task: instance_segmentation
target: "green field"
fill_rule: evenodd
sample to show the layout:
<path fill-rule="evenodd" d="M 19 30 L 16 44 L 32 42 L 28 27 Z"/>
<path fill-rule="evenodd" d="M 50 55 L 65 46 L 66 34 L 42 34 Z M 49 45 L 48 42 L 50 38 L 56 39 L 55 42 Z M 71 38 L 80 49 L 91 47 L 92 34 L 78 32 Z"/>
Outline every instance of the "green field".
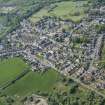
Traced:
<path fill-rule="evenodd" d="M 93 95 L 93 93 L 87 89 L 84 89 L 83 87 L 76 83 L 72 81 L 68 78 L 64 78 L 60 76 L 60 74 L 55 71 L 50 69 L 44 73 L 34 72 L 30 71 L 29 73 L 19 80 L 17 81 L 12 85 L 7 88 L 3 91 L 2 92 L 3 96 L 0 96 L 0 105 L 9 105 L 9 102 L 6 100 L 10 99 L 8 98 L 16 100 L 10 105 L 23 105 L 22 100 L 27 96 L 31 95 L 33 93 L 37 93 L 39 90 L 42 94 L 47 93 L 48 96 L 47 97 L 49 100 L 49 96 L 51 100 L 48 101 L 54 102 L 52 101 L 55 100 L 55 102 L 63 103 L 60 105 L 67 105 L 67 104 L 68 103 L 63 104 L 65 99 L 67 99 L 65 102 L 68 100 L 69 104 L 68 105 L 74 105 L 73 103 L 80 103 L 75 105 L 83 105 L 84 102 L 84 105 L 88 105 L 87 103 L 91 102 L 91 105 L 104 105 L 104 100 L 102 104 L 97 104 L 100 103 L 101 98 L 96 95 Z M 1 61 L 0 64 L 0 82 L 1 82 L 12 79 L 12 78 L 17 76 L 27 65 L 19 58 L 9 58 L 11 59 Z M 78 98 L 78 102 L 77 100 Z"/>
<path fill-rule="evenodd" d="M 33 15 L 30 19 L 31 21 L 35 22 L 39 20 L 44 16 L 55 16 L 60 17 L 64 19 L 70 19 L 74 21 L 79 21 L 84 17 L 87 15 L 83 12 L 86 10 L 87 10 L 87 6 L 83 6 L 86 5 L 87 5 L 87 1 L 71 2 L 73 1 L 67 1 L 63 2 L 52 4 L 55 5 L 55 9 L 54 7 L 50 12 L 49 9 L 50 7 L 51 9 L 52 5 L 48 7 L 42 9 L 38 12 Z"/>
<path fill-rule="evenodd" d="M 39 8 L 35 6 L 37 1 L 41 1 L 39 0 L 33 0 L 35 1 L 31 0 L 0 0 L 0 6 L 1 4 L 0 9 L 0 25 L 2 25 L 3 29 L 0 30 L 0 38 L 1 38 L 5 35 L 7 34 L 19 25 L 20 20 L 27 16 L 28 13 L 31 12 L 32 8 L 37 9 L 35 8 Z M 7 4 L 5 5 L 10 4 L 10 6 L 8 7 L 4 5 Z M 17 16 L 16 14 L 18 10 L 19 14 Z M 4 15 L 2 16 L 1 14 L 3 13 Z M 11 6 L 12 4 L 13 6 L 13 7 Z"/>
<path fill-rule="evenodd" d="M 43 93 L 46 92 L 50 93 L 58 82 L 61 76 L 55 71 L 51 69 L 45 72 L 46 73 L 33 72 L 31 71 L 19 80 L 18 80 L 13 84 L 1 92 L 0 91 L 0 95 L 3 94 L 7 95 L 8 96 L 14 97 L 17 101 L 16 100 L 16 105 L 19 105 L 20 105 L 20 103 L 18 104 L 18 100 L 20 102 L 21 98 L 23 98 L 25 96 L 34 92 L 38 92 L 39 91 Z M 0 84 L 1 86 L 8 81 L 10 81 L 17 77 L 20 73 L 22 73 L 23 70 L 29 66 L 27 65 L 26 65 L 24 61 L 20 58 L 8 58 L 10 59 L 6 59 L 2 61 L 0 61 Z M 8 104 L 4 104 L 7 103 L 6 101 L 6 97 L 0 97 L 0 105 L 6 105 Z M 18 98 L 14 96 L 19 96 L 19 98 Z"/>
<path fill-rule="evenodd" d="M 58 73 L 53 70 L 50 70 L 48 71 L 43 74 L 41 73 L 31 72 L 25 76 L 23 78 L 19 80 L 14 84 L 5 90 L 5 93 L 9 95 L 18 95 L 22 96 L 27 94 L 30 93 L 37 91 L 46 92 L 47 90 L 47 92 L 51 91 L 53 87 L 59 78 L 59 77 Z"/>
<path fill-rule="evenodd" d="M 98 64 L 98 67 L 101 68 L 105 69 L 105 41 L 102 49 L 101 58 L 98 62 L 95 63 Z"/>
<path fill-rule="evenodd" d="M 10 59 L 6 59 L 2 61 L 0 61 L 0 85 L 9 80 L 12 80 L 13 79 L 24 70 L 27 66 L 22 59 L 18 58 L 8 58 Z"/>

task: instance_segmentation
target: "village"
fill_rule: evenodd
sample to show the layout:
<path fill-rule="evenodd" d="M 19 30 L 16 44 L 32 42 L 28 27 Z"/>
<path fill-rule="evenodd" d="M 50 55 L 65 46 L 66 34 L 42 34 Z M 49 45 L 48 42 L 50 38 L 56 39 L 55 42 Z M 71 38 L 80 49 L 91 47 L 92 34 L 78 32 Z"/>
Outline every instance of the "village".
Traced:
<path fill-rule="evenodd" d="M 93 26 L 97 24 L 99 25 L 101 24 L 105 24 L 105 22 L 104 15 L 98 15 L 98 14 L 105 12 L 104 8 L 100 7 L 99 9 L 94 9 L 90 10 L 88 15 L 86 19 L 85 17 L 80 23 L 75 23 L 69 20 L 64 20 L 60 18 L 53 16 L 55 17 L 46 16 L 36 23 L 35 24 L 30 21 L 25 19 L 21 22 L 20 23 L 20 27 L 10 33 L 1 40 L 0 45 L 0 57 L 1 59 L 5 57 L 5 58 L 18 56 L 24 58 L 25 62 L 31 65 L 32 71 L 44 72 L 45 71 L 49 69 L 47 68 L 52 68 L 56 70 L 62 74 L 66 76 L 72 76 L 77 79 L 81 81 L 82 83 L 91 85 L 95 88 L 101 89 L 105 89 L 105 72 L 102 68 L 101 70 L 94 66 L 94 62 L 99 60 L 101 55 L 102 47 L 104 43 L 104 39 L 105 35 L 103 32 L 98 34 L 96 30 Z M 98 11 L 97 15 L 94 13 L 97 13 Z M 99 80 L 99 82 L 95 81 Z"/>

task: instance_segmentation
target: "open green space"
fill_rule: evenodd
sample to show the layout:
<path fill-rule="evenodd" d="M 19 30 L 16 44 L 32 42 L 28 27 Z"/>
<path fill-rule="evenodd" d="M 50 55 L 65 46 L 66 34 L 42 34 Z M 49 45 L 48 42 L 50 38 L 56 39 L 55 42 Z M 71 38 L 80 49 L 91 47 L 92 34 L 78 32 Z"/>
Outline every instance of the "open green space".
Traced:
<path fill-rule="evenodd" d="M 59 74 L 53 70 L 50 70 L 44 73 L 32 72 L 31 72 L 25 76 L 21 79 L 19 80 L 14 84 L 9 87 L 5 90 L 5 93 L 9 95 L 18 95 L 22 96 L 30 93 L 39 91 L 44 92 L 48 91 L 46 92 L 48 92 L 52 90 L 53 88 L 53 87 L 59 78 Z"/>
<path fill-rule="evenodd" d="M 74 21 L 79 21 L 84 17 L 86 16 L 86 12 L 83 11 L 87 10 L 87 1 L 89 0 L 83 1 L 73 2 L 71 1 L 59 0 L 59 2 L 58 4 L 58 0 L 0 0 L 0 5 L 1 3 L 0 10 L 0 25 L 2 25 L 2 29 L 0 29 L 0 38 L 5 35 L 12 31 L 14 29 L 19 26 L 19 22 L 23 20 L 25 18 L 29 18 L 32 14 L 36 13 L 30 19 L 34 22 L 38 21 L 39 20 L 44 16 L 55 16 L 62 17 L 64 19 L 70 19 Z M 9 4 L 8 8 L 5 6 Z"/>
<path fill-rule="evenodd" d="M 6 59 L 2 61 L 0 61 L 0 85 L 1 85 L 7 81 L 10 80 L 14 79 L 17 75 L 21 73 L 27 66 L 24 61 L 20 58 L 8 58 L 10 59 Z"/>
<path fill-rule="evenodd" d="M 11 105 L 23 105 L 23 101 L 21 101 L 25 99 L 26 96 L 30 96 L 33 89 L 35 92 L 35 89 L 40 90 L 40 94 L 45 97 L 48 98 L 48 105 L 55 105 L 56 102 L 56 105 L 104 105 L 105 103 L 105 99 L 99 96 L 93 92 L 87 89 L 71 80 L 66 78 L 59 79 L 57 82 L 58 78 L 57 76 L 55 80 L 54 78 L 55 74 L 56 76 L 58 75 L 55 71 L 51 70 L 43 74 L 37 73 L 33 74 L 33 72 L 32 72 L 19 81 L 15 82 L 17 83 L 13 85 L 7 89 L 6 89 L 5 93 L 10 96 L 8 97 L 4 97 L 6 96 L 1 97 L 0 99 L 3 104 L 5 103 L 10 103 L 6 100 L 11 99 L 16 100 L 13 102 L 11 102 Z M 30 94 L 26 94 L 29 92 Z M 27 81 L 28 83 L 25 82 Z M 53 87 L 53 92 L 52 90 Z M 40 84 L 40 88 L 39 86 Z M 45 94 L 46 92 L 46 96 Z M 8 104 L 4 104 L 6 105 Z M 17 86 L 19 87 L 16 87 Z M 25 97 L 24 96 L 25 94 Z"/>
<path fill-rule="evenodd" d="M 44 16 L 55 16 L 60 17 L 64 19 L 70 19 L 74 21 L 80 21 L 83 17 L 87 16 L 86 15 L 85 11 L 89 8 L 87 8 L 88 2 L 86 1 L 73 2 L 71 1 L 64 1 L 66 2 L 62 2 L 53 4 L 50 6 L 42 9 L 38 12 L 33 15 L 30 19 L 31 21 L 36 22 L 37 21 Z"/>
<path fill-rule="evenodd" d="M 68 78 L 62 76 L 57 72 L 51 69 L 47 71 L 43 73 L 39 72 L 33 72 L 31 71 L 19 80 L 18 80 L 12 85 L 7 88 L 3 91 L 2 90 L 2 94 L 4 94 L 4 96 L 0 96 L 0 105 L 7 105 L 10 101 L 8 103 L 8 100 L 13 99 L 14 101 L 12 105 L 23 105 L 22 100 L 27 96 L 32 94 L 33 93 L 38 93 L 42 94 L 42 97 L 46 92 L 49 104 L 50 105 L 55 102 L 62 105 L 74 105 L 74 103 L 76 103 L 75 105 L 86 105 L 90 103 L 92 104 L 90 105 L 104 105 L 105 101 L 101 98 L 92 92 L 87 89 L 87 90 L 80 85 L 76 83 L 72 80 Z M 4 81 L 11 79 L 15 77 L 27 66 L 22 59 L 18 58 L 8 58 L 10 59 L 6 59 L 0 62 L 0 82 L 4 82 L 1 80 L 6 80 Z M 55 105 L 54 103 L 53 105 Z M 8 71 L 9 70 L 11 71 Z M 6 97 L 7 96 L 9 97 Z M 54 100 L 56 101 L 53 101 Z M 99 104 L 100 103 L 102 104 Z"/>
<path fill-rule="evenodd" d="M 101 71 L 101 69 L 105 69 L 105 42 L 104 40 L 102 47 L 101 45 L 100 54 L 100 58 L 96 61 L 94 62 L 95 66 L 99 68 Z"/>

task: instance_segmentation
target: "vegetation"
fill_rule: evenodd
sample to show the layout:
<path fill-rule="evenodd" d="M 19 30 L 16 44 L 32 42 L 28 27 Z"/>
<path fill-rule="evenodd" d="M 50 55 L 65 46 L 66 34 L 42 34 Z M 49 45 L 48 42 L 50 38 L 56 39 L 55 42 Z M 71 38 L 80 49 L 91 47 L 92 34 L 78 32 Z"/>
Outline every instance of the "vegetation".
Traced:
<path fill-rule="evenodd" d="M 52 5 L 40 10 L 40 11 L 34 14 L 30 19 L 31 20 L 34 22 L 38 21 L 38 20 L 44 16 L 55 16 L 65 19 L 70 19 L 76 22 L 81 20 L 86 15 L 85 12 L 87 10 L 87 6 L 85 4 L 89 5 L 87 3 L 87 1 L 76 2 L 70 1 L 64 1 L 66 2 L 62 2 L 53 4 Z"/>
<path fill-rule="evenodd" d="M 86 89 L 79 84 L 68 78 L 61 76 L 60 74 L 53 70 L 49 70 L 43 73 L 39 72 L 32 72 L 30 69 L 30 72 L 26 75 L 1 92 L 0 93 L 0 105 L 23 105 L 23 99 L 29 94 L 35 93 L 36 94 L 46 97 L 48 100 L 49 105 L 105 105 L 105 99 L 102 97 L 97 95 L 93 92 L 87 89 Z M 76 22 L 80 21 L 86 15 L 87 11 L 88 2 L 86 0 L 82 1 L 76 0 L 69 1 L 69 0 L 66 1 L 62 0 L 0 0 L 0 4 L 4 3 L 15 4 L 16 4 L 16 7 L 9 9 L 11 10 L 4 8 L 0 8 L 0 24 L 1 24 L 6 28 L 1 28 L 0 32 L 1 36 L 12 31 L 19 25 L 19 22 L 25 18 L 29 18 L 32 22 L 36 22 L 37 21 L 44 16 L 55 16 L 59 17 L 63 19 L 69 19 Z M 7 81 L 10 81 L 17 77 L 20 73 L 22 73 L 24 69 L 28 67 L 28 65 L 20 58 L 8 58 L 10 59 L 1 60 L 0 63 L 0 87 L 5 83 L 7 83 Z M 72 41 L 74 41 L 75 45 L 79 45 L 77 47 L 83 43 L 87 43 L 89 38 L 85 37 L 78 37 L 80 38 L 76 38 Z M 99 63 L 99 65 L 103 68 L 105 68 L 105 45 L 102 52 L 102 57 Z M 100 33 L 105 32 L 105 25 L 96 25 L 96 29 L 98 33 Z M 43 56 L 40 52 L 37 56 L 39 59 L 43 59 Z M 97 0 L 97 2 L 104 2 L 104 0 Z M 63 27 L 67 30 L 69 30 L 67 26 Z M 30 16 L 35 12 L 35 14 L 31 18 Z M 64 2 L 59 2 L 62 1 Z"/>
<path fill-rule="evenodd" d="M 52 90 L 54 85 L 57 81 L 59 78 L 59 77 L 58 73 L 53 70 L 50 70 L 44 73 L 31 72 L 25 76 L 21 79 L 19 80 L 14 84 L 5 90 L 5 93 L 9 95 L 17 95 L 15 94 L 22 96 L 27 95 L 25 94 L 31 93 L 37 91 L 35 92 L 39 91 L 44 92 L 48 91 L 47 92 Z"/>
<path fill-rule="evenodd" d="M 97 5 L 104 5 L 105 4 L 105 0 L 93 0 L 93 4 L 96 6 Z"/>
<path fill-rule="evenodd" d="M 44 1 L 40 0 L 0 0 L 0 9 L 1 7 L 0 11 L 1 9 L 0 14 L 0 20 L 2 20 L 2 24 L 0 21 L 0 38 L 1 38 L 5 35 L 14 30 L 19 26 L 21 20 L 22 21 L 24 19 L 28 18 L 30 16 L 34 13 L 38 11 L 45 6 L 50 4 L 53 3 L 63 1 L 61 0 L 42 0 Z M 7 6 L 5 6 L 9 4 L 11 6 L 9 7 L 8 8 L 12 8 L 13 5 L 14 8 L 10 10 L 12 11 L 8 11 Z"/>
<path fill-rule="evenodd" d="M 97 31 L 97 33 L 101 33 L 105 32 L 105 25 L 103 24 L 99 25 L 96 25 L 95 27 Z"/>
<path fill-rule="evenodd" d="M 105 69 L 105 41 L 102 49 L 102 51 L 101 58 L 99 62 L 98 63 L 98 67 L 104 69 Z"/>
<path fill-rule="evenodd" d="M 87 43 L 89 41 L 87 37 L 85 36 L 81 36 L 79 37 L 75 37 L 73 40 L 74 43 L 79 43 L 77 44 L 82 43 Z"/>
<path fill-rule="evenodd" d="M 56 89 L 55 90 L 53 93 L 49 94 L 48 99 L 49 105 L 103 105 L 105 104 L 105 100 L 101 97 L 96 95 L 94 92 L 84 89 L 83 87 L 76 83 L 71 80 L 68 80 L 65 82 L 69 81 L 67 82 L 69 83 L 65 84 L 65 87 L 69 87 L 67 88 L 63 91 L 62 88 Z"/>
<path fill-rule="evenodd" d="M 12 80 L 13 79 L 24 70 L 27 66 L 22 59 L 18 58 L 11 58 L 13 59 L 10 58 L 8 59 L 6 59 L 2 61 L 0 61 L 0 85 L 1 85 L 9 80 Z"/>
<path fill-rule="evenodd" d="M 1 96 L 0 100 L 3 104 L 6 103 L 8 103 L 5 105 L 8 105 L 10 103 L 12 105 L 22 105 L 22 104 L 25 100 L 27 95 L 34 93 L 38 93 L 37 94 L 45 97 L 49 99 L 48 100 L 49 105 L 104 105 L 105 103 L 105 99 L 97 95 L 93 92 L 87 89 L 86 89 L 80 85 L 76 83 L 72 80 L 68 78 L 64 77 L 61 78 L 58 73 L 55 73 L 57 72 L 50 70 L 52 71 L 48 71 L 44 74 L 39 73 L 35 73 L 35 74 L 31 72 L 23 78 L 20 80 L 16 82 L 17 83 L 6 89 L 6 91 L 4 93 L 6 94 Z"/>

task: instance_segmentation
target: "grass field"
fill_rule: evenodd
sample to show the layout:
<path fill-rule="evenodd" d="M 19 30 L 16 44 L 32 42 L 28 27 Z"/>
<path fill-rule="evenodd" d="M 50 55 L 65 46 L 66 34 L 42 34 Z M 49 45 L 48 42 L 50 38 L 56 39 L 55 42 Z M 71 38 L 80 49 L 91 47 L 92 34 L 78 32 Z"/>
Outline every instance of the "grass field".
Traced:
<path fill-rule="evenodd" d="M 60 17 L 64 19 L 70 19 L 74 21 L 78 21 L 82 19 L 84 16 L 85 18 L 86 13 L 85 15 L 84 10 L 88 9 L 87 8 L 87 7 L 83 5 L 88 3 L 86 2 L 88 1 L 83 1 L 79 2 L 81 1 L 77 2 L 67 1 L 63 2 L 54 4 L 52 4 L 57 6 L 50 11 L 49 12 L 50 5 L 48 8 L 44 8 L 42 9 L 31 17 L 30 20 L 34 22 L 38 21 L 39 20 L 44 16 L 55 16 Z M 79 13 L 78 16 L 74 14 Z"/>
<path fill-rule="evenodd" d="M 29 73 L 19 80 L 15 82 L 16 83 L 10 86 L 0 93 L 0 95 L 3 94 L 5 94 L 9 96 L 13 97 L 20 102 L 21 98 L 22 98 L 27 95 L 33 93 L 31 92 L 35 92 L 39 91 L 43 93 L 44 92 L 52 92 L 53 89 L 58 82 L 61 76 L 55 71 L 50 69 L 50 70 L 45 72 L 45 73 L 34 72 L 30 71 Z M 1 85 L 7 81 L 13 80 L 18 75 L 27 67 L 28 67 L 21 58 L 8 58 L 10 59 L 6 59 L 2 61 L 0 61 L 0 85 Z M 7 105 L 5 104 L 6 102 L 5 97 L 0 97 L 0 105 Z M 16 101 L 16 104 L 14 103 L 16 105 L 22 105 Z M 13 96 L 19 96 L 19 98 L 15 97 Z"/>
<path fill-rule="evenodd" d="M 51 95 L 52 93 L 52 99 L 58 96 L 58 98 L 60 101 L 65 98 L 65 94 L 63 93 L 67 93 L 69 95 L 66 97 L 70 98 L 70 103 L 72 100 L 72 102 L 76 100 L 78 97 L 79 101 L 79 102 L 83 102 L 88 103 L 87 98 L 91 96 L 88 95 L 89 94 L 91 95 L 91 91 L 85 89 L 81 86 L 78 84 L 73 94 L 71 90 L 74 89 L 74 85 L 75 87 L 77 83 L 73 82 L 70 82 L 70 80 L 66 79 L 66 81 L 64 82 L 65 79 L 62 78 L 60 74 L 55 71 L 50 69 L 44 73 L 32 72 L 31 70 L 29 73 L 19 80 L 15 82 L 16 83 L 7 88 L 3 91 L 2 90 L 2 94 L 6 94 L 0 98 L 0 105 L 9 105 L 7 99 L 8 97 L 5 96 L 6 95 L 10 97 L 16 101 L 11 105 L 23 105 L 22 100 L 23 99 L 27 96 L 32 94 L 33 93 L 40 91 L 42 93 L 46 93 L 46 92 Z M 17 76 L 27 65 L 19 58 L 11 58 L 7 60 L 2 60 L 4 61 L 0 62 L 0 82 L 4 82 L 1 80 L 5 80 L 5 81 Z M 91 104 L 94 105 L 100 105 L 98 104 Z M 98 100 L 98 97 L 95 98 Z M 72 103 L 71 105 L 73 105 Z M 80 105 L 82 105 L 81 103 Z M 56 94 L 57 92 L 57 95 Z M 94 100 L 94 97 L 93 98 Z"/>
<path fill-rule="evenodd" d="M 27 15 L 29 12 L 30 10 L 31 12 L 32 8 L 35 8 L 36 11 L 36 8 L 39 8 L 35 6 L 37 1 L 40 2 L 40 0 L 0 0 L 0 28 L 2 25 L 2 29 L 0 29 L 0 38 L 1 38 L 5 35 L 6 35 L 15 28 L 19 25 L 19 21 L 23 18 L 28 16 Z M 18 14 L 17 16 L 17 12 L 18 10 Z M 1 15 L 2 13 L 3 15 L 3 16 Z M 7 5 L 9 6 L 6 6 Z"/>
<path fill-rule="evenodd" d="M 36 92 L 36 91 L 47 92 L 51 91 L 53 87 L 56 83 L 59 78 L 59 77 L 58 73 L 53 70 L 50 70 L 48 71 L 43 74 L 41 73 L 31 72 L 24 77 L 18 81 L 16 83 L 5 90 L 5 93 L 9 95 L 17 95 L 21 96 L 25 95 L 29 93 Z"/>
<path fill-rule="evenodd" d="M 2 61 L 0 61 L 0 85 L 9 80 L 11 80 L 16 77 L 16 76 L 22 72 L 22 70 L 24 70 L 27 66 L 22 59 L 18 58 L 9 58 L 11 59 L 6 59 Z"/>

